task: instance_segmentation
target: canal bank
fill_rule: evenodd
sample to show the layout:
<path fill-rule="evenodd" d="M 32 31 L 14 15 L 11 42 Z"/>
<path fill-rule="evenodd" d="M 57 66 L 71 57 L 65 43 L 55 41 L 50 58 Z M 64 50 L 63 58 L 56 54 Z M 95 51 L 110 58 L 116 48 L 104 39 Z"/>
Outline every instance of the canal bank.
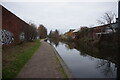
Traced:
<path fill-rule="evenodd" d="M 57 41 L 52 42 L 51 40 L 50 42 L 54 47 L 56 51 L 57 49 L 57 51 L 59 55 L 66 64 L 67 66 L 74 76 L 74 78 L 116 78 L 116 72 L 117 70 L 116 63 L 112 62 L 109 59 L 111 59 L 115 57 L 116 57 L 114 53 L 114 56 L 113 53 L 107 52 L 105 51 L 107 50 L 100 52 L 102 51 L 96 48 L 92 49 L 92 51 L 87 51 L 85 48 L 85 50 L 81 48 L 82 46 L 81 47 L 77 45 L 76 45 L 73 43 L 65 43 Z M 112 56 L 110 55 L 111 53 L 112 55 Z M 110 58 L 108 59 L 108 57 Z"/>
<path fill-rule="evenodd" d="M 72 73 L 69 69 L 67 65 L 59 54 L 52 44 L 50 44 L 52 47 L 54 51 L 56 58 L 60 61 L 58 61 L 62 67 L 64 71 L 68 78 L 74 78 L 74 77 Z"/>
<path fill-rule="evenodd" d="M 66 77 L 61 71 L 62 67 L 61 67 L 60 63 L 58 63 L 55 57 L 56 57 L 55 53 L 56 55 L 55 51 L 51 45 L 46 42 L 45 43 L 42 39 L 41 44 L 41 46 L 38 50 L 27 63 L 20 72 L 17 77 L 18 78 L 66 78 Z"/>

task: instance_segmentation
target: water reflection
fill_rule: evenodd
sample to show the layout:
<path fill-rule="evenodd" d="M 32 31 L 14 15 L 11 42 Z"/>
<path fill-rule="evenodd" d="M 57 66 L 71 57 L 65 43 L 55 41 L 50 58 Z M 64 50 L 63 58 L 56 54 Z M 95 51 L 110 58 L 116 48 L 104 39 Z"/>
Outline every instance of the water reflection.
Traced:
<path fill-rule="evenodd" d="M 59 40 L 57 39 L 49 39 L 50 43 L 52 43 L 57 47 L 59 44 Z"/>
<path fill-rule="evenodd" d="M 108 77 L 113 76 L 114 76 L 114 72 L 116 71 L 116 68 L 114 64 L 109 61 L 101 59 L 100 59 L 97 64 L 96 68 L 99 70 L 100 70 L 100 72 L 104 74 L 104 75 Z"/>
<path fill-rule="evenodd" d="M 104 48 L 93 47 L 85 46 L 76 45 L 78 44 L 73 42 L 68 42 L 56 40 L 53 39 L 49 41 L 51 42 L 49 43 L 53 44 L 60 55 L 66 63 L 73 74 L 76 78 L 116 78 L 117 76 L 117 60 L 118 62 L 117 57 L 118 52 L 117 50 L 119 49 L 114 50 L 106 48 L 102 49 Z"/>

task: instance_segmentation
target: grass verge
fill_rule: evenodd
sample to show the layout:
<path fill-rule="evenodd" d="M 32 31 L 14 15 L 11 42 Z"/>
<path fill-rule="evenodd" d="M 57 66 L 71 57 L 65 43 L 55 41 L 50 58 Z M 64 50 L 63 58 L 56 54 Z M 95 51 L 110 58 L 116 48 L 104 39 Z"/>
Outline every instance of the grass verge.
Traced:
<path fill-rule="evenodd" d="M 63 78 L 68 78 L 68 77 L 66 73 L 59 60 L 57 56 L 55 54 L 55 57 L 56 61 L 59 66 L 59 67 L 61 74 L 65 77 Z"/>
<path fill-rule="evenodd" d="M 29 42 L 15 46 L 14 46 L 10 48 L 3 49 L 2 53 L 2 57 L 3 61 L 2 59 L 3 66 L 2 69 L 3 67 L 2 72 L 2 77 L 3 79 L 10 78 L 15 78 L 20 71 L 26 63 L 32 56 L 39 47 L 40 45 L 40 41 L 39 40 L 35 40 L 37 41 Z"/>
<path fill-rule="evenodd" d="M 59 70 L 63 76 L 64 78 L 68 78 L 68 77 L 62 65 L 61 64 L 60 60 L 59 60 L 57 55 L 56 54 L 56 50 L 54 55 L 55 59 L 56 62 L 58 66 L 59 64 Z M 53 49 L 55 48 L 53 47 L 52 45 Z"/>

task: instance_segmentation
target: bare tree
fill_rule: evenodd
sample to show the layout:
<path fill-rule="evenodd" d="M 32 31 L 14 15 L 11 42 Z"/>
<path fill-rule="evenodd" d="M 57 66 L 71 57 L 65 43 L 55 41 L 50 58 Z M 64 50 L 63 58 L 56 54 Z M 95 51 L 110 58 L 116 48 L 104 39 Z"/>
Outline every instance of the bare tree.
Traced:
<path fill-rule="evenodd" d="M 52 29 L 49 34 L 50 39 L 52 35 Z"/>
<path fill-rule="evenodd" d="M 57 29 L 54 31 L 51 30 L 49 34 L 50 39 L 51 38 L 55 38 L 58 39 L 60 35 L 59 36 L 59 31 Z"/>
<path fill-rule="evenodd" d="M 103 16 L 98 20 L 96 21 L 100 24 L 105 24 L 103 25 L 108 24 L 110 28 L 110 30 L 111 28 L 114 33 L 114 31 L 111 25 L 111 24 L 115 22 L 116 18 L 116 14 L 114 12 L 110 11 L 109 12 L 105 12 Z"/>
<path fill-rule="evenodd" d="M 114 12 L 110 11 L 109 12 L 105 12 L 103 16 L 102 15 L 101 19 L 100 19 L 96 21 L 100 24 L 109 24 L 114 23 L 116 18 L 116 14 Z"/>

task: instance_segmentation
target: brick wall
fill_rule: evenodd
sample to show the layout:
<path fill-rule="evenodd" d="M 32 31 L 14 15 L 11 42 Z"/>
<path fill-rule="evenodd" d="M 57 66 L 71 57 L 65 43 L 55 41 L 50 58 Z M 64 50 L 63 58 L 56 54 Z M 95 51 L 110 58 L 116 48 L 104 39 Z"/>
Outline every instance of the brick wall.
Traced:
<path fill-rule="evenodd" d="M 24 37 L 24 41 L 25 40 L 24 36 L 25 38 L 24 31 L 26 27 L 29 27 L 29 25 L 18 17 L 8 10 L 2 6 L 1 5 L 2 9 L 2 28 L 1 32 L 2 30 L 1 34 L 4 36 L 2 36 L 3 40 L 2 39 L 2 44 L 5 45 L 17 44 L 21 42 L 21 34 L 23 39 Z"/>

